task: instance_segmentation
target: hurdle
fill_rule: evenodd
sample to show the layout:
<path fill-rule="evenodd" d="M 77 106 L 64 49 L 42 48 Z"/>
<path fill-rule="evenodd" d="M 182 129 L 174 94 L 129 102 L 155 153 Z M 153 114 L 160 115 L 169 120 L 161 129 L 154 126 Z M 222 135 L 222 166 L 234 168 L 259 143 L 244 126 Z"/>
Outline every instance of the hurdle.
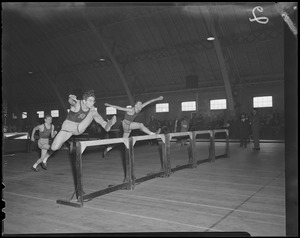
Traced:
<path fill-rule="evenodd" d="M 191 145 L 193 149 L 192 150 L 194 158 L 195 158 L 193 162 L 196 164 L 193 166 L 196 166 L 202 163 L 207 162 L 212 162 L 213 160 L 213 155 L 215 154 L 213 150 L 216 148 L 213 145 L 214 141 L 213 132 L 212 130 L 203 130 L 199 131 L 193 131 L 192 134 L 193 136 L 192 145 Z M 209 155 L 207 159 L 197 160 L 196 149 L 195 150 L 196 139 L 197 135 L 201 135 L 199 134 L 209 134 L 210 141 L 209 148 Z"/>
<path fill-rule="evenodd" d="M 166 134 L 166 157 L 168 170 L 167 172 L 168 176 L 169 174 L 182 169 L 187 168 L 194 168 L 196 167 L 195 156 L 195 145 L 194 140 L 193 133 L 188 131 L 189 132 L 179 132 Z M 173 137 L 182 137 L 184 136 L 188 136 L 190 139 L 187 150 L 188 150 L 188 163 L 186 164 L 177 166 L 174 168 L 171 167 L 171 149 L 170 142 Z"/>
<path fill-rule="evenodd" d="M 29 152 L 30 152 L 30 148 L 31 142 L 30 137 L 28 132 L 6 132 L 8 133 L 3 133 L 3 137 L 2 135 L 3 141 L 3 147 L 2 147 L 5 156 L 9 156 L 13 154 L 6 154 L 9 153 L 13 153 L 21 151 Z"/>
<path fill-rule="evenodd" d="M 130 163 L 132 174 L 132 179 L 133 187 L 134 187 L 136 183 L 140 183 L 157 177 L 167 177 L 169 176 L 168 171 L 168 166 L 166 158 L 166 136 L 163 134 L 157 134 L 155 135 L 135 136 L 129 138 L 129 147 L 131 147 L 131 159 Z M 161 167 L 160 171 L 148 174 L 146 176 L 138 178 L 135 177 L 134 166 L 135 157 L 134 150 L 135 143 L 138 141 L 153 140 L 155 139 L 161 139 L 162 142 L 160 146 L 161 154 L 160 163 L 161 161 Z"/>
<path fill-rule="evenodd" d="M 83 202 L 87 201 L 99 196 L 122 189 L 133 190 L 136 184 L 158 177 L 169 177 L 171 173 L 186 168 L 195 168 L 198 164 L 206 162 L 214 162 L 216 158 L 225 157 L 229 157 L 229 134 L 227 129 L 220 129 L 216 130 L 211 130 L 187 132 L 170 133 L 165 135 L 163 134 L 148 135 L 142 136 L 135 136 L 127 138 L 117 138 L 89 141 L 76 141 L 76 157 L 74 161 L 74 156 L 71 156 L 71 161 L 76 162 L 75 163 L 73 171 L 72 169 L 75 190 L 70 200 L 65 200 L 59 199 L 56 201 L 58 204 L 67 205 L 75 207 L 83 207 Z M 82 170 L 82 155 L 86 148 L 90 146 L 108 145 L 115 144 L 120 144 L 120 143 L 125 145 L 125 158 L 126 174 L 123 183 L 116 185 L 94 192 L 87 194 L 83 193 Z M 134 163 L 134 147 L 137 141 L 151 140 L 152 139 L 161 139 L 161 167 L 159 172 L 152 173 L 140 178 L 135 178 Z M 170 142 L 173 137 L 181 137 L 183 136 L 189 136 L 188 155 L 188 160 L 187 164 L 182 165 L 171 168 Z M 196 136 L 200 134 L 210 134 L 209 157 L 204 160 L 196 160 Z M 215 133 L 226 133 L 226 143 L 225 154 L 216 156 L 215 147 Z M 72 201 L 72 197 L 76 194 L 77 201 Z M 70 148 L 70 155 L 73 152 Z"/>
<path fill-rule="evenodd" d="M 70 152 L 71 153 L 76 145 L 76 142 L 79 141 L 83 141 L 90 140 L 89 135 L 88 133 L 84 133 L 80 135 L 74 135 L 69 138 L 70 139 L 65 142 L 69 144 L 69 148 Z"/>
<path fill-rule="evenodd" d="M 217 130 L 212 130 L 213 134 L 212 136 L 212 140 L 211 147 L 212 145 L 211 152 L 211 159 L 213 163 L 215 161 L 215 159 L 222 158 L 228 158 L 230 157 L 229 144 L 229 133 L 228 129 L 215 129 Z M 215 150 L 215 134 L 217 134 L 218 133 L 226 133 L 226 141 L 225 152 L 224 154 L 218 155 L 216 157 Z"/>
<path fill-rule="evenodd" d="M 129 146 L 129 138 L 113 138 L 111 139 L 98 140 L 90 141 L 76 141 L 76 150 L 75 167 L 76 168 L 72 169 L 75 190 L 70 200 L 57 199 L 56 203 L 76 207 L 82 207 L 84 200 L 90 200 L 94 198 L 117 190 L 122 189 L 126 189 L 128 190 L 133 189 L 132 178 L 132 173 L 131 169 L 132 169 L 130 160 L 132 152 L 132 146 Z M 83 193 L 82 170 L 82 155 L 86 148 L 91 146 L 108 145 L 115 144 L 119 144 L 122 143 L 125 145 L 126 157 L 125 155 L 126 161 L 126 177 L 123 183 L 116 185 L 87 194 Z M 77 201 L 71 201 L 75 193 L 76 195 Z M 71 160 L 74 160 L 74 156 L 71 156 Z"/>

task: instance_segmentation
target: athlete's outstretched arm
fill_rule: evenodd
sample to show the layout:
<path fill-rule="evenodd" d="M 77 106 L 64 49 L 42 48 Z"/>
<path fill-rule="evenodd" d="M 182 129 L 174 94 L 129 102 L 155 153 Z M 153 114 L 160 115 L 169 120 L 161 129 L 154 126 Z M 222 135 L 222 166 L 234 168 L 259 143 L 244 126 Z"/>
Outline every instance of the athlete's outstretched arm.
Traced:
<path fill-rule="evenodd" d="M 71 106 L 75 106 L 76 105 L 78 101 L 76 96 L 71 94 L 70 96 L 69 94 L 69 97 L 68 102 L 69 102 Z"/>
<path fill-rule="evenodd" d="M 142 104 L 142 108 L 153 102 L 158 101 L 163 99 L 163 96 L 160 96 L 160 97 L 150 100 Z"/>
<path fill-rule="evenodd" d="M 130 108 L 126 108 L 114 105 L 113 105 L 106 103 L 103 105 L 116 108 L 118 110 L 130 112 L 132 109 Z"/>

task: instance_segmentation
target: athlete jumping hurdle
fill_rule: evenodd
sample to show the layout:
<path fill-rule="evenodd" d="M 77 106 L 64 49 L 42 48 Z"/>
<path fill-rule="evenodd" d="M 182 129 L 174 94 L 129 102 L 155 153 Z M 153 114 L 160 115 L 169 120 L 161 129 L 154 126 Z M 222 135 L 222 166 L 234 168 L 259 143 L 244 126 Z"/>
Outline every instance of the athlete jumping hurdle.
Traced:
<path fill-rule="evenodd" d="M 134 107 L 130 108 L 126 108 L 105 103 L 105 106 L 108 106 L 116 108 L 118 110 L 124 111 L 126 112 L 124 118 L 122 122 L 123 130 L 123 138 L 128 138 L 132 130 L 134 130 L 138 129 L 149 135 L 159 134 L 161 129 L 159 128 L 157 132 L 152 132 L 146 127 L 145 127 L 143 123 L 135 122 L 134 121 L 140 111 L 149 104 L 154 102 L 156 101 L 163 100 L 162 96 L 159 97 L 151 100 L 150 100 L 144 103 L 140 102 L 142 101 L 137 101 L 134 106 Z M 109 150 L 110 151 L 114 147 L 110 146 L 105 149 L 103 156 L 104 158 Z"/>
<path fill-rule="evenodd" d="M 94 90 L 91 90 L 83 93 L 83 100 L 78 100 L 76 96 L 71 94 L 68 101 L 70 104 L 70 110 L 65 121 L 63 123 L 61 129 L 55 138 L 52 144 L 50 149 L 45 156 L 43 160 L 43 167 L 47 168 L 46 164 L 47 160 L 51 155 L 55 151 L 60 149 L 64 142 L 65 142 L 73 135 L 79 135 L 83 133 L 91 123 L 94 120 L 99 124 L 108 132 L 116 122 L 116 116 L 113 116 L 110 121 L 105 121 L 100 115 L 97 111 L 94 106 L 95 101 L 95 97 Z"/>

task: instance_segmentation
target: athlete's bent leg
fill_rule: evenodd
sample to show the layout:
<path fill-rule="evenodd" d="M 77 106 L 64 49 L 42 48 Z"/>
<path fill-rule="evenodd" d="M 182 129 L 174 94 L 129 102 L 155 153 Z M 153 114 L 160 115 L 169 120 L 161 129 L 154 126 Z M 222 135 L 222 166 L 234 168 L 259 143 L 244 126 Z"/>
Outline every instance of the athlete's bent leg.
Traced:
<path fill-rule="evenodd" d="M 53 141 L 51 147 L 48 151 L 46 155 L 43 160 L 43 162 L 45 165 L 48 159 L 54 151 L 59 150 L 63 144 L 65 142 L 72 136 L 72 132 L 63 131 L 61 130 L 56 136 Z"/>

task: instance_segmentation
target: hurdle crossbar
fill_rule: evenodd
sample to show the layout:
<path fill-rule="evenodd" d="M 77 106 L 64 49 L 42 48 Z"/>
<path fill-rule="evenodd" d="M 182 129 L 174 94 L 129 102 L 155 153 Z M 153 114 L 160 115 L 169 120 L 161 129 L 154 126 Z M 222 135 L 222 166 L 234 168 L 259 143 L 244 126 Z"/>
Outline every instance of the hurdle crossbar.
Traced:
<path fill-rule="evenodd" d="M 168 135 L 170 136 L 170 140 L 174 137 L 178 137 L 189 136 L 191 140 L 192 138 L 191 133 L 193 132 L 188 131 L 186 132 L 181 132 L 169 133 Z"/>
<path fill-rule="evenodd" d="M 27 153 L 30 152 L 30 148 L 31 142 L 30 137 L 28 132 L 5 132 L 7 133 L 3 133 L 3 151 L 6 151 L 7 153 L 7 145 L 13 143 L 13 141 L 20 140 L 24 140 L 24 141 L 26 144 L 26 151 Z M 19 149 L 17 145 L 17 147 L 13 146 L 15 148 Z M 13 151 L 17 151 L 19 150 L 15 150 Z M 6 155 L 7 157 L 7 154 Z"/>
<path fill-rule="evenodd" d="M 136 136 L 129 137 L 132 138 L 133 142 L 133 144 L 134 146 L 137 141 L 142 141 L 154 139 L 161 139 L 164 143 L 165 141 L 165 135 L 163 134 L 156 134 L 154 135 L 150 135 Z"/>
<path fill-rule="evenodd" d="M 81 145 L 81 153 L 83 153 L 86 148 L 86 147 L 97 146 L 104 145 L 117 144 L 122 143 L 127 147 L 125 148 L 129 148 L 129 145 L 128 138 L 113 138 L 111 139 L 103 139 L 99 140 L 83 141 L 78 141 Z"/>
<path fill-rule="evenodd" d="M 19 139 L 29 139 L 29 135 L 28 132 L 15 132 L 11 133 L 4 133 L 4 139 L 8 140 Z"/>

